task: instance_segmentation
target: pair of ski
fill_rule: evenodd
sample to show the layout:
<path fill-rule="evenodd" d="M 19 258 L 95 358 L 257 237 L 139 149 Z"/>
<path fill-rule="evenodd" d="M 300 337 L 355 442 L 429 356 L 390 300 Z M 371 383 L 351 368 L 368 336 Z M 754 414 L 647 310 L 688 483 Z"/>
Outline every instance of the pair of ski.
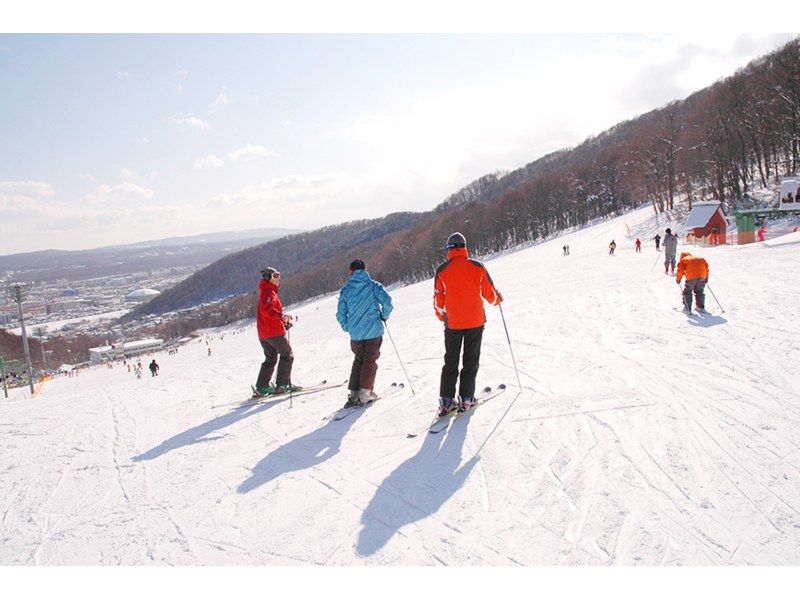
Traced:
<path fill-rule="evenodd" d="M 279 399 L 292 397 L 296 397 L 341 387 L 345 385 L 347 381 L 336 384 L 328 384 L 326 379 L 315 385 L 303 387 L 302 390 L 291 392 L 286 392 L 278 394 L 269 394 L 263 395 L 257 391 L 255 387 L 251 386 L 252 392 L 251 401 L 257 401 L 273 399 Z"/>
<path fill-rule="evenodd" d="M 326 420 L 340 421 L 348 417 L 358 411 L 369 407 L 379 400 L 391 398 L 404 390 L 404 383 L 393 382 L 384 395 L 379 395 L 377 399 L 364 404 L 346 406 L 338 410 L 333 414 L 324 418 Z"/>
<path fill-rule="evenodd" d="M 490 387 L 485 387 L 477 398 L 477 402 L 474 406 L 464 411 L 455 410 L 443 415 L 437 415 L 433 422 L 428 426 L 427 432 L 431 434 L 438 434 L 448 429 L 452 422 L 470 413 L 487 402 L 500 396 L 504 393 L 507 387 L 504 383 L 500 383 L 495 390 Z M 407 438 L 414 438 L 424 431 L 420 432 L 407 434 Z"/>

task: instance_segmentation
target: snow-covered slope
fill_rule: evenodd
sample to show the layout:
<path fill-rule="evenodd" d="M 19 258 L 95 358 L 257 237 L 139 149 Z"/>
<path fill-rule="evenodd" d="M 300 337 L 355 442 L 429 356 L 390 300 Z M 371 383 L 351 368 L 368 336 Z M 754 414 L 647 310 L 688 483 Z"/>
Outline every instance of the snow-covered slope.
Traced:
<path fill-rule="evenodd" d="M 708 295 L 709 316 L 686 318 L 673 277 L 665 276 L 651 240 L 657 226 L 646 209 L 486 262 L 505 299 L 504 310 L 523 386 L 519 391 L 499 311 L 489 307 L 478 386 L 509 384 L 505 395 L 455 422 L 445 435 L 424 434 L 434 414 L 443 350 L 442 330 L 431 309 L 431 281 L 392 291 L 396 309 L 388 325 L 417 394 L 390 398 L 339 422 L 324 419 L 345 402 L 343 388 L 278 403 L 243 404 L 262 360 L 254 327 L 213 331 L 173 355 L 159 354 L 160 377 L 137 379 L 120 365 L 49 382 L 33 401 L 20 392 L 0 407 L 0 564 L 324 564 L 521 564 L 800 563 L 800 393 L 798 320 L 800 232 L 759 245 L 698 250 L 711 264 L 711 285 L 725 312 Z M 335 296 L 298 308 L 299 321 L 291 331 L 297 384 L 346 379 L 350 364 L 349 342 L 334 320 Z M 389 338 L 385 338 L 376 390 L 405 380 Z M 618 241 L 617 256 L 606 254 L 610 239 Z M 635 235 L 644 241 L 643 253 L 633 252 Z M 561 256 L 567 242 L 572 255 Z"/>

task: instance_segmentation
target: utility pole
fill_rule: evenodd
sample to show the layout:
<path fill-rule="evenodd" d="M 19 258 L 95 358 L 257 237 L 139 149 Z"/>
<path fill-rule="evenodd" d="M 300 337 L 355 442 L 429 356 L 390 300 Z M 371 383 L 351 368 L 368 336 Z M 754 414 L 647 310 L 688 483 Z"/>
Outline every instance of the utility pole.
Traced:
<path fill-rule="evenodd" d="M 27 285 L 20 283 L 15 283 L 9 286 L 9 292 L 13 300 L 17 302 L 19 311 L 19 316 L 24 350 L 28 371 L 30 390 L 32 397 L 34 392 L 33 372 L 26 331 L 24 321 L 24 317 L 22 307 L 22 302 L 27 298 L 29 290 Z"/>
<path fill-rule="evenodd" d="M 33 332 L 39 337 L 41 348 L 43 369 L 48 370 L 49 366 L 45 349 L 44 345 L 47 328 L 44 326 L 38 326 Z"/>

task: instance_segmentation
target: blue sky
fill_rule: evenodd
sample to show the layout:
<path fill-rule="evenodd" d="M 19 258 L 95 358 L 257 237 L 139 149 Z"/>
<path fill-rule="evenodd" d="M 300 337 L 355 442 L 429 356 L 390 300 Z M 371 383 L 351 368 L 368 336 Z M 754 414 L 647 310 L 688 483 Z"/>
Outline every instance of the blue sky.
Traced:
<path fill-rule="evenodd" d="M 310 228 L 397 211 L 429 209 L 472 180 L 488 172 L 516 168 L 548 152 L 574 144 L 618 122 L 690 94 L 792 38 L 787 34 L 712 34 L 676 35 L 547 34 L 513 35 L 0 35 L 0 254 L 51 248 L 76 249 L 180 235 L 271 226 Z"/>

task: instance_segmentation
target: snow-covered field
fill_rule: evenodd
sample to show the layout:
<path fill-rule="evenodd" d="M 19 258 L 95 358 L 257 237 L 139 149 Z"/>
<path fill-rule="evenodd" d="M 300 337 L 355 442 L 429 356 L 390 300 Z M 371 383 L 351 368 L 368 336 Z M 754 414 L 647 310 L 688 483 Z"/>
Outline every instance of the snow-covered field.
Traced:
<path fill-rule="evenodd" d="M 0 564 L 800 564 L 800 339 L 798 327 L 800 232 L 758 245 L 697 250 L 711 263 L 710 285 L 726 312 L 708 295 L 709 316 L 688 318 L 681 312 L 678 286 L 665 273 L 650 240 L 657 229 L 649 208 L 486 262 L 505 299 L 504 310 L 523 386 L 519 391 L 499 311 L 489 307 L 478 385 L 508 384 L 506 395 L 457 420 L 445 435 L 424 434 L 435 412 L 443 348 L 442 330 L 431 309 L 431 281 L 392 291 L 396 308 L 389 325 L 417 395 L 395 396 L 338 422 L 324 419 L 345 402 L 344 388 L 284 401 L 244 404 L 262 359 L 254 327 L 213 331 L 173 355 L 157 354 L 162 375 L 138 380 L 119 365 L 48 382 L 33 401 L 21 390 L 0 405 Z M 350 367 L 349 343 L 335 321 L 335 296 L 298 308 L 299 321 L 291 332 L 297 384 L 346 379 Z M 377 391 L 405 379 L 388 337 L 384 340 Z M 610 239 L 618 241 L 617 256 L 606 254 Z M 634 253 L 634 237 L 643 239 L 643 253 Z M 572 255 L 561 257 L 566 242 Z"/>

